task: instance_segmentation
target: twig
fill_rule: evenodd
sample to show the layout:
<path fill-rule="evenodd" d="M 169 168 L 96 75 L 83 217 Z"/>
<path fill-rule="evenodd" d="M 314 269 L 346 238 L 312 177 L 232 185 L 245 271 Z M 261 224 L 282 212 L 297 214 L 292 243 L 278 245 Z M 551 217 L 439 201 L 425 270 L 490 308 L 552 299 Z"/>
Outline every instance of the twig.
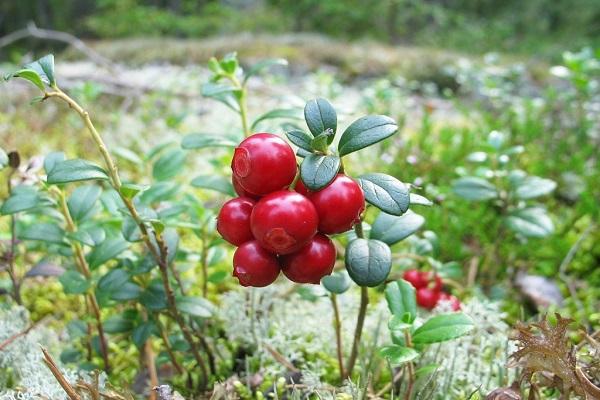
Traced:
<path fill-rule="evenodd" d="M 263 342 L 262 345 L 273 357 L 274 359 L 285 367 L 289 370 L 296 373 L 301 371 L 297 368 L 279 352 L 269 345 Z"/>
<path fill-rule="evenodd" d="M 343 347 L 341 331 L 342 329 L 339 308 L 336 294 L 331 293 L 330 297 L 334 314 L 334 326 L 336 337 L 336 343 L 338 363 L 340 375 L 341 379 L 345 376 L 345 372 L 343 360 Z"/>
<path fill-rule="evenodd" d="M 353 371 L 358 355 L 359 346 L 362 334 L 362 332 L 366 315 L 366 312 L 369 301 L 368 295 L 368 291 L 367 287 L 361 287 L 361 298 L 358 317 L 357 318 L 355 333 L 350 356 L 345 372 L 343 376 L 343 380 L 344 380 L 350 377 Z"/>
<path fill-rule="evenodd" d="M 66 379 L 46 349 L 42 347 L 41 349 L 44 356 L 43 360 L 47 367 L 48 367 L 55 378 L 71 400 L 81 400 L 80 396 Z"/>
<path fill-rule="evenodd" d="M 18 338 L 26 335 L 33 329 L 43 321 L 43 319 L 40 319 L 40 320 L 30 325 L 29 327 L 22 331 L 13 335 L 1 343 L 0 344 L 0 351 L 2 351 L 3 350 Z"/>
<path fill-rule="evenodd" d="M 144 357 L 150 380 L 151 389 L 148 396 L 149 400 L 156 400 L 157 394 L 152 388 L 157 387 L 159 384 L 154 357 L 154 353 L 152 347 L 151 340 L 146 340 L 144 347 Z"/>
<path fill-rule="evenodd" d="M 17 219 L 15 214 L 11 214 L 10 226 L 11 228 L 10 248 L 8 256 L 8 267 L 7 271 L 12 284 L 13 298 L 18 305 L 22 305 L 22 300 L 20 290 L 21 283 L 19 280 L 15 271 L 15 264 L 17 240 L 16 231 L 16 225 Z M 11 179 L 17 168 L 13 166 L 7 176 L 7 188 L 9 197 L 12 192 L 12 186 Z"/>
<path fill-rule="evenodd" d="M 52 30 L 38 28 L 34 22 L 29 22 L 25 28 L 13 32 L 1 38 L 0 39 L 0 48 L 4 47 L 17 41 L 29 37 L 58 41 L 66 43 L 70 45 L 87 56 L 91 60 L 95 63 L 106 67 L 110 69 L 114 69 L 114 63 L 89 47 L 81 40 L 70 33 Z"/>

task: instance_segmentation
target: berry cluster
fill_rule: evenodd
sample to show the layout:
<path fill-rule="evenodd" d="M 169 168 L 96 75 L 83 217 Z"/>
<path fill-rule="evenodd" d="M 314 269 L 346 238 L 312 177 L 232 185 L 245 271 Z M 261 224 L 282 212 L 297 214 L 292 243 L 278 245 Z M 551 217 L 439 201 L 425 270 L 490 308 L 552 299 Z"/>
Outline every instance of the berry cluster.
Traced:
<path fill-rule="evenodd" d="M 281 270 L 289 280 L 299 283 L 319 283 L 322 277 L 331 274 L 336 258 L 336 248 L 328 235 L 348 231 L 358 220 L 365 207 L 364 193 L 357 183 L 343 174 L 338 174 L 330 184 L 318 191 L 310 192 L 296 176 L 298 170 L 294 152 L 290 145 L 278 136 L 267 133 L 257 133 L 243 140 L 235 150 L 231 166 L 233 172 L 232 181 L 236 193 L 240 196 L 225 203 L 219 213 L 217 221 L 217 230 L 226 241 L 238 247 L 233 258 L 234 275 L 243 286 L 264 287 L 275 281 Z"/>
<path fill-rule="evenodd" d="M 410 283 L 416 290 L 416 296 L 417 304 L 422 307 L 431 310 L 437 305 L 439 301 L 449 301 L 453 311 L 458 311 L 461 307 L 460 301 L 454 296 L 444 292 L 441 278 L 433 272 L 429 272 L 419 271 L 415 269 L 409 269 L 403 273 L 403 279 Z"/>

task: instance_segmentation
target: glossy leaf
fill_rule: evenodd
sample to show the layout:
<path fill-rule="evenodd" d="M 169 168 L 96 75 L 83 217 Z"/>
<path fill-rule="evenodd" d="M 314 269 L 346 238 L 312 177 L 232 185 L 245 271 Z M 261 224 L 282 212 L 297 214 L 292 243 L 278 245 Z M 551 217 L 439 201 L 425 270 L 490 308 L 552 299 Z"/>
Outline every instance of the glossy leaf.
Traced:
<path fill-rule="evenodd" d="M 56 83 L 54 73 L 54 56 L 51 54 L 49 54 L 35 61 L 24 66 L 25 69 L 32 70 L 36 72 L 47 85 L 54 86 Z"/>
<path fill-rule="evenodd" d="M 425 219 L 421 216 L 409 210 L 402 216 L 395 216 L 380 212 L 373 224 L 371 230 L 370 237 L 384 242 L 390 245 L 400 242 L 420 229 L 425 222 Z"/>
<path fill-rule="evenodd" d="M 44 82 L 38 72 L 32 69 L 28 68 L 24 68 L 13 73 L 5 76 L 4 80 L 8 80 L 12 78 L 21 78 L 30 82 L 40 89 L 41 91 L 45 91 L 45 87 Z"/>
<path fill-rule="evenodd" d="M 65 233 L 63 229 L 56 223 L 34 223 L 26 228 L 19 236 L 22 240 L 32 240 L 41 241 L 49 243 L 55 243 L 62 244 L 64 237 Z"/>
<path fill-rule="evenodd" d="M 433 202 L 425 197 L 418 194 L 412 193 L 410 193 L 409 197 L 410 201 L 410 205 L 414 205 L 431 206 L 433 205 Z"/>
<path fill-rule="evenodd" d="M 515 232 L 527 237 L 536 238 L 541 238 L 550 235 L 554 230 L 554 225 L 546 210 L 540 207 L 530 207 L 512 212 L 506 217 L 505 222 L 508 227 Z"/>
<path fill-rule="evenodd" d="M 363 190 L 366 201 L 383 211 L 389 214 L 399 216 L 403 214 L 407 211 L 410 204 L 409 187 L 392 176 L 380 173 L 371 173 L 360 176 L 357 181 Z"/>
<path fill-rule="evenodd" d="M 56 164 L 66 160 L 66 158 L 65 153 L 61 152 L 50 152 L 44 159 L 44 169 L 47 175 L 49 174 Z"/>
<path fill-rule="evenodd" d="M 477 201 L 487 200 L 497 198 L 498 194 L 496 188 L 488 181 L 482 178 L 471 176 L 462 177 L 454 181 L 452 189 L 459 196 L 465 199 Z"/>
<path fill-rule="evenodd" d="M 135 328 L 132 333 L 132 342 L 136 345 L 138 349 L 142 349 L 147 341 L 157 330 L 154 322 L 150 321 L 147 321 L 142 323 Z"/>
<path fill-rule="evenodd" d="M 52 169 L 48 174 L 47 181 L 50 184 L 60 184 L 79 181 L 92 180 L 108 180 L 108 174 L 104 169 L 97 165 L 86 160 L 80 159 L 72 159 L 56 163 Z"/>
<path fill-rule="evenodd" d="M 68 270 L 58 278 L 61 283 L 66 294 L 80 294 L 84 293 L 88 290 L 91 285 L 91 282 L 87 280 L 83 275 L 76 271 L 72 270 Z"/>
<path fill-rule="evenodd" d="M 116 257 L 129 247 L 129 243 L 120 237 L 111 237 L 113 238 L 108 238 L 103 242 L 92 250 L 86 257 L 88 261 L 90 268 L 94 269 L 108 261 Z"/>
<path fill-rule="evenodd" d="M 186 157 L 186 153 L 179 149 L 173 149 L 163 154 L 154 164 L 152 173 L 155 180 L 162 181 L 169 180 L 177 175 L 182 170 L 185 165 Z"/>
<path fill-rule="evenodd" d="M 261 115 L 255 119 L 251 125 L 251 130 L 255 130 L 255 129 L 259 123 L 265 120 L 272 119 L 291 119 L 302 120 L 302 115 L 301 110 L 297 108 L 290 108 L 288 109 L 277 109 L 271 110 Z"/>
<path fill-rule="evenodd" d="M 236 142 L 227 138 L 222 135 L 206 134 L 199 133 L 197 134 L 191 134 L 184 136 L 180 146 L 184 149 L 197 149 L 213 147 L 234 147 L 238 144 Z"/>
<path fill-rule="evenodd" d="M 387 359 L 392 367 L 397 367 L 414 360 L 421 354 L 412 348 L 395 345 L 391 346 L 385 346 L 379 350 L 379 355 Z"/>
<path fill-rule="evenodd" d="M 327 130 L 331 130 L 335 134 L 337 127 L 337 115 L 335 110 L 331 104 L 326 100 L 322 98 L 317 98 L 307 102 L 304 109 L 304 116 L 308 127 L 314 138 Z M 331 135 L 328 139 L 328 145 L 333 141 L 334 135 Z"/>
<path fill-rule="evenodd" d="M 300 174 L 302 181 L 307 188 L 314 191 L 319 190 L 325 187 L 334 179 L 338 172 L 341 164 L 341 161 L 339 157 L 332 155 L 311 154 L 303 159 L 300 169 Z"/>
<path fill-rule="evenodd" d="M 391 136 L 397 131 L 398 127 L 395 121 L 389 117 L 381 115 L 374 115 L 360 118 L 351 124 L 344 132 L 341 137 L 338 146 L 338 150 L 341 157 L 379 142 Z"/>
<path fill-rule="evenodd" d="M 75 221 L 79 221 L 85 218 L 100 197 L 102 190 L 98 185 L 84 185 L 76 188 L 69 197 L 68 202 L 67 202 L 69 211 L 72 217 Z"/>
<path fill-rule="evenodd" d="M 178 309 L 182 312 L 196 317 L 207 318 L 212 317 L 213 305 L 207 300 L 199 297 L 181 296 L 176 299 L 176 304 Z"/>
<path fill-rule="evenodd" d="M 152 311 L 159 311 L 165 309 L 167 306 L 167 302 L 166 295 L 164 289 L 160 283 L 155 283 L 151 285 L 141 294 L 140 299 L 141 304 L 148 309 Z"/>
<path fill-rule="evenodd" d="M 351 281 L 346 271 L 336 271 L 330 275 L 322 278 L 321 283 L 329 292 L 336 294 L 341 294 L 347 291 L 350 287 Z"/>
<path fill-rule="evenodd" d="M 514 190 L 514 193 L 517 198 L 524 199 L 530 199 L 542 196 L 547 194 L 551 192 L 556 188 L 556 184 L 553 180 L 541 178 L 536 176 L 528 176 L 517 185 Z"/>
<path fill-rule="evenodd" d="M 266 59 L 259 62 L 250 67 L 245 74 L 243 83 L 246 83 L 249 78 L 255 75 L 259 74 L 263 71 L 271 67 L 276 66 L 288 66 L 288 61 L 284 59 L 280 58 L 274 58 L 272 59 Z"/>
<path fill-rule="evenodd" d="M 0 214 L 5 215 L 14 214 L 18 212 L 29 211 L 34 209 L 52 204 L 51 200 L 43 194 L 39 192 L 33 187 L 24 185 L 13 188 L 12 192 L 9 198 L 4 202 L 0 208 Z"/>
<path fill-rule="evenodd" d="M 388 245 L 383 242 L 376 240 L 358 238 L 350 242 L 346 248 L 345 261 L 346 268 L 353 281 L 360 286 L 376 287 L 385 281 L 391 269 L 391 251 Z"/>
<path fill-rule="evenodd" d="M 236 195 L 232 185 L 230 181 L 220 176 L 212 174 L 214 175 L 204 175 L 198 176 L 191 181 L 191 185 L 195 187 L 214 190 L 230 196 L 234 196 Z"/>
<path fill-rule="evenodd" d="M 306 133 L 300 130 L 292 130 L 285 133 L 288 140 L 301 149 L 311 152 L 312 150 L 311 144 L 312 138 Z"/>
<path fill-rule="evenodd" d="M 134 321 L 128 319 L 121 315 L 115 315 L 108 318 L 104 323 L 104 328 L 107 333 L 112 334 L 122 333 L 131 331 L 134 327 Z"/>
<path fill-rule="evenodd" d="M 435 343 L 451 340 L 465 335 L 473 329 L 474 323 L 470 317 L 462 313 L 452 313 L 433 316 L 417 329 L 413 332 L 412 339 L 413 343 L 417 345 Z"/>
<path fill-rule="evenodd" d="M 408 282 L 402 279 L 389 283 L 386 287 L 385 292 L 385 296 L 390 312 L 394 315 L 402 317 L 406 314 L 409 314 L 409 319 L 404 322 L 411 323 L 415 320 L 417 314 L 416 295 L 415 288 Z"/>

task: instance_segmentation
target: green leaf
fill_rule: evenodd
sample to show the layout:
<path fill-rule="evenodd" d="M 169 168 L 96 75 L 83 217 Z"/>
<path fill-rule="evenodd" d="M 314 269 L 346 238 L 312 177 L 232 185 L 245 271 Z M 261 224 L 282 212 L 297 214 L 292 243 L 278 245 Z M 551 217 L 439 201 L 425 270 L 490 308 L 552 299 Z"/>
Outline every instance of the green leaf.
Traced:
<path fill-rule="evenodd" d="M 49 54 L 33 62 L 26 65 L 25 66 L 26 69 L 30 69 L 35 71 L 39 74 L 43 81 L 53 87 L 56 83 L 54 73 L 54 56 L 51 54 Z"/>
<path fill-rule="evenodd" d="M 496 188 L 486 180 L 482 178 L 471 176 L 462 177 L 454 181 L 452 189 L 459 196 L 465 199 L 477 201 L 487 200 L 497 198 L 498 194 Z"/>
<path fill-rule="evenodd" d="M 191 181 L 191 185 L 195 187 L 209 189 L 217 191 L 230 196 L 234 196 L 236 195 L 231 182 L 218 175 L 202 175 L 198 176 Z"/>
<path fill-rule="evenodd" d="M 197 297 L 183 296 L 179 296 L 176 300 L 176 304 L 178 309 L 182 312 L 196 317 L 207 318 L 212 316 L 213 309 L 213 305 L 207 300 L 203 298 Z"/>
<path fill-rule="evenodd" d="M 304 116 L 308 127 L 314 137 L 319 135 L 329 129 L 335 134 L 337 127 L 337 115 L 335 110 L 331 104 L 325 99 L 321 98 L 317 98 L 307 102 L 304 109 Z M 334 135 L 331 135 L 328 139 L 328 145 L 333 141 Z"/>
<path fill-rule="evenodd" d="M 310 154 L 303 159 L 300 169 L 300 174 L 302 181 L 307 188 L 314 191 L 319 190 L 327 186 L 334 179 L 338 172 L 341 164 L 341 161 L 339 157 L 331 155 Z"/>
<path fill-rule="evenodd" d="M 137 349 L 142 349 L 146 341 L 150 338 L 153 333 L 157 332 L 157 329 L 153 321 L 146 321 L 139 325 L 133 330 L 132 335 L 132 340 L 134 344 L 139 348 Z"/>
<path fill-rule="evenodd" d="M 107 333 L 112 334 L 122 333 L 131 331 L 134 327 L 134 321 L 126 318 L 121 315 L 115 315 L 108 318 L 104 323 L 104 329 Z"/>
<path fill-rule="evenodd" d="M 164 230 L 163 238 L 165 242 L 167 249 L 168 254 L 167 255 L 167 260 L 170 264 L 174 260 L 178 249 L 180 239 L 176 229 L 172 228 Z"/>
<path fill-rule="evenodd" d="M 110 294 L 110 298 L 116 301 L 123 301 L 134 300 L 138 299 L 142 292 L 142 288 L 138 285 L 132 282 L 126 282 L 115 289 L 111 290 Z"/>
<path fill-rule="evenodd" d="M 542 196 L 547 194 L 553 191 L 556 187 L 556 182 L 549 179 L 546 179 L 535 176 L 528 176 L 517 185 L 514 189 L 514 193 L 517 198 L 524 199 L 530 199 Z"/>
<path fill-rule="evenodd" d="M 378 216 L 371 227 L 370 238 L 379 240 L 391 245 L 398 243 L 414 233 L 424 225 L 425 219 L 421 216 L 409 210 L 403 215 L 399 217 L 380 212 Z"/>
<path fill-rule="evenodd" d="M 43 194 L 37 191 L 35 187 L 21 185 L 14 188 L 9 198 L 4 202 L 0 208 L 0 214 L 5 215 L 15 214 L 15 213 L 32 210 L 36 208 L 46 206 L 52 204 L 51 200 L 49 199 Z"/>
<path fill-rule="evenodd" d="M 410 205 L 415 205 L 432 206 L 433 202 L 423 196 L 414 193 L 410 193 L 409 197 L 410 201 Z"/>
<path fill-rule="evenodd" d="M 301 114 L 301 110 L 297 108 L 293 108 L 289 109 L 275 109 L 267 112 L 261 115 L 255 119 L 251 125 L 251 130 L 254 130 L 258 124 L 262 121 L 269 119 L 277 119 L 281 118 L 286 119 L 294 119 L 301 120 L 302 118 Z"/>
<path fill-rule="evenodd" d="M 186 153 L 180 149 L 172 149 L 161 156 L 153 165 L 153 178 L 159 181 L 165 181 L 174 177 L 182 170 L 185 165 L 186 157 Z"/>
<path fill-rule="evenodd" d="M 417 329 L 413 332 L 412 339 L 413 343 L 417 345 L 435 343 L 451 340 L 465 335 L 473 329 L 474 323 L 470 317 L 462 313 L 452 313 L 450 314 L 443 314 L 432 317 Z"/>
<path fill-rule="evenodd" d="M 227 138 L 222 135 L 208 134 L 199 133 L 195 134 L 191 134 L 184 136 L 180 146 L 184 149 L 196 149 L 212 147 L 236 147 L 237 143 L 234 141 Z"/>
<path fill-rule="evenodd" d="M 33 69 L 25 68 L 8 75 L 3 79 L 8 80 L 14 78 L 21 78 L 26 80 L 30 82 L 40 89 L 41 91 L 45 91 L 45 86 L 41 76 Z"/>
<path fill-rule="evenodd" d="M 94 269 L 117 256 L 129 247 L 129 243 L 119 236 L 107 239 L 98 246 L 92 249 L 92 250 L 86 257 L 88 261 L 90 268 Z"/>
<path fill-rule="evenodd" d="M 221 61 L 219 63 L 220 66 L 226 74 L 231 75 L 235 74 L 239 64 L 237 58 L 237 54 L 236 52 L 232 52 L 225 55 Z"/>
<path fill-rule="evenodd" d="M 99 166 L 83 159 L 72 159 L 59 162 L 57 162 L 48 174 L 47 179 L 48 184 L 61 184 L 71 182 L 90 180 L 107 180 L 108 176 L 107 172 Z"/>
<path fill-rule="evenodd" d="M 390 283 L 386 286 L 385 295 L 389 310 L 394 315 L 402 317 L 407 313 L 411 317 L 406 321 L 403 322 L 411 323 L 415 320 L 417 313 L 416 297 L 415 288 L 409 283 L 402 279 Z"/>
<path fill-rule="evenodd" d="M 321 281 L 322 285 L 330 292 L 336 294 L 341 294 L 345 292 L 349 289 L 351 281 L 346 271 L 337 271 L 328 276 L 323 277 Z"/>
<path fill-rule="evenodd" d="M 505 218 L 505 222 L 508 227 L 515 232 L 520 234 L 526 237 L 537 238 L 545 237 L 553 233 L 554 229 L 553 223 L 546 210 L 540 207 L 529 207 L 512 212 Z"/>
<path fill-rule="evenodd" d="M 68 270 L 58 278 L 61 283 L 66 294 L 80 294 L 84 293 L 88 290 L 91 285 L 91 282 L 87 280 L 83 275 L 76 271 L 72 270 Z"/>
<path fill-rule="evenodd" d="M 344 156 L 351 153 L 374 144 L 387 138 L 394 134 L 399 129 L 396 123 L 392 118 L 381 115 L 375 115 L 363 117 L 355 121 L 345 130 L 340 139 L 338 146 L 340 156 Z"/>
<path fill-rule="evenodd" d="M 150 187 L 146 185 L 142 185 L 131 183 L 123 183 L 120 189 L 121 194 L 127 198 L 130 199 L 134 198 L 137 194 L 149 188 Z"/>
<path fill-rule="evenodd" d="M 308 151 L 312 151 L 312 145 L 311 147 L 312 138 L 306 133 L 300 130 L 293 130 L 285 133 L 289 141 L 300 148 Z"/>
<path fill-rule="evenodd" d="M 239 113 L 240 111 L 236 98 L 240 96 L 241 90 L 229 85 L 220 84 L 216 83 L 207 83 L 202 86 L 201 92 L 204 97 L 211 98 L 222 103 L 231 109 Z"/>
<path fill-rule="evenodd" d="M 70 214 L 75 221 L 79 221 L 85 218 L 93 208 L 102 193 L 102 189 L 97 185 L 84 185 L 76 188 L 69 197 L 68 202 L 67 202 Z"/>
<path fill-rule="evenodd" d="M 323 153 L 328 153 L 328 143 L 330 139 L 334 134 L 332 130 L 329 129 L 314 137 L 311 141 L 311 150 Z"/>
<path fill-rule="evenodd" d="M 62 228 L 55 223 L 34 223 L 26 228 L 19 236 L 22 240 L 34 240 L 46 242 L 51 243 L 56 243 L 60 244 L 64 243 L 63 241 L 65 233 Z"/>
<path fill-rule="evenodd" d="M 135 152 L 127 148 L 123 147 L 116 147 L 112 149 L 112 151 L 116 156 L 121 158 L 134 164 L 141 166 L 145 163 L 144 162 L 140 156 Z"/>
<path fill-rule="evenodd" d="M 141 304 L 149 310 L 154 311 L 159 311 L 165 309 L 167 305 L 166 295 L 164 289 L 160 283 L 156 283 L 151 285 L 141 294 L 140 299 Z"/>
<path fill-rule="evenodd" d="M 78 350 L 74 348 L 70 348 L 72 349 L 66 349 L 61 352 L 60 357 L 60 361 L 64 364 L 75 363 L 79 361 L 82 357 L 82 353 Z"/>
<path fill-rule="evenodd" d="M 399 346 L 397 345 L 393 345 L 391 346 L 385 346 L 379 350 L 379 355 L 387 359 L 392 367 L 397 367 L 414 360 L 421 354 L 412 348 Z"/>
<path fill-rule="evenodd" d="M 350 242 L 346 248 L 345 261 L 347 271 L 354 282 L 360 286 L 376 287 L 385 281 L 391 269 L 391 251 L 388 245 L 383 242 L 376 240 L 359 238 Z"/>
<path fill-rule="evenodd" d="M 380 173 L 372 173 L 359 176 L 357 181 L 363 190 L 366 200 L 370 203 L 388 214 L 399 216 L 403 214 L 408 210 L 410 204 L 409 187 L 392 176 Z"/>
<path fill-rule="evenodd" d="M 130 278 L 129 273 L 125 270 L 121 268 L 112 269 L 107 273 L 98 281 L 97 288 L 102 291 L 110 291 L 119 287 L 127 282 Z"/>
<path fill-rule="evenodd" d="M 44 162 L 44 169 L 47 175 L 50 173 L 50 172 L 55 166 L 58 163 L 65 161 L 66 157 L 65 158 L 65 153 L 61 152 L 51 152 L 45 157 Z"/>
<path fill-rule="evenodd" d="M 9 162 L 9 159 L 7 153 L 3 150 L 5 149 L 0 148 L 0 170 L 1 170 L 7 166 L 8 166 Z"/>
<path fill-rule="evenodd" d="M 75 240 L 85 245 L 93 247 L 103 242 L 106 237 L 106 233 L 102 227 L 98 226 L 88 226 L 84 227 L 80 227 L 76 232 L 68 233 L 66 234 L 69 239 Z"/>
<path fill-rule="evenodd" d="M 177 194 L 181 187 L 181 185 L 175 182 L 159 182 L 155 183 L 149 188 L 142 193 L 139 198 L 142 204 L 152 204 L 163 201 L 171 199 Z"/>
<path fill-rule="evenodd" d="M 245 74 L 243 82 L 245 84 L 249 78 L 260 73 L 264 70 L 273 66 L 279 65 L 280 66 L 287 66 L 288 64 L 287 60 L 280 58 L 274 58 L 272 59 L 266 59 L 259 62 L 255 64 L 251 67 L 248 70 Z"/>

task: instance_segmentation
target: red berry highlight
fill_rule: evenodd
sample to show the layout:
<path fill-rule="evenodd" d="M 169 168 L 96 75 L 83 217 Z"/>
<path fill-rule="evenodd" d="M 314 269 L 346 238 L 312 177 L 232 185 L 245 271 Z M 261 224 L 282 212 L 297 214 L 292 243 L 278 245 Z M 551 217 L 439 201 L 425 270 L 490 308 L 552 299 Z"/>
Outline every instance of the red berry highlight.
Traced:
<path fill-rule="evenodd" d="M 330 275 L 334 267 L 336 256 L 336 250 L 332 241 L 326 236 L 322 234 L 316 234 L 312 240 L 298 251 L 288 255 L 282 256 L 280 259 L 282 270 L 285 276 L 292 281 L 298 283 L 306 283 L 319 284 L 322 278 L 327 275 Z"/>
<path fill-rule="evenodd" d="M 219 213 L 217 219 L 217 230 L 225 240 L 234 245 L 238 246 L 246 242 L 254 239 L 250 226 L 250 218 L 255 201 L 247 197 L 240 197 L 228 201 L 224 204 Z"/>
<path fill-rule="evenodd" d="M 278 261 L 276 256 L 262 248 L 257 241 L 250 241 L 243 244 L 235 251 L 233 259 L 233 276 L 237 277 L 242 286 L 264 287 L 269 285 L 275 281 L 279 275 L 280 269 Z"/>
<path fill-rule="evenodd" d="M 296 159 L 292 148 L 282 139 L 275 135 L 267 133 L 257 133 L 245 139 L 235 150 L 231 166 L 233 173 L 242 188 L 251 193 L 258 195 L 263 195 L 287 187 L 293 180 L 297 171 Z"/>
<path fill-rule="evenodd" d="M 419 289 L 427 286 L 427 280 L 422 272 L 415 269 L 408 269 L 403 274 L 403 279 L 409 282 L 414 288 Z"/>
<path fill-rule="evenodd" d="M 313 193 L 308 196 L 313 203 L 317 211 L 319 218 L 319 231 L 326 234 L 333 234 L 345 232 L 352 228 L 352 226 L 360 220 L 360 216 L 365 208 L 365 204 L 364 193 L 358 184 L 350 178 L 342 174 L 338 174 L 334 180 L 328 186 L 321 190 Z"/>
<path fill-rule="evenodd" d="M 277 254 L 290 254 L 302 248 L 316 234 L 318 223 L 318 218 L 316 210 L 310 200 L 298 193 L 282 190 L 270 194 L 262 198 L 255 206 L 251 215 L 251 229 L 254 236 L 261 246 L 270 251 Z"/>

